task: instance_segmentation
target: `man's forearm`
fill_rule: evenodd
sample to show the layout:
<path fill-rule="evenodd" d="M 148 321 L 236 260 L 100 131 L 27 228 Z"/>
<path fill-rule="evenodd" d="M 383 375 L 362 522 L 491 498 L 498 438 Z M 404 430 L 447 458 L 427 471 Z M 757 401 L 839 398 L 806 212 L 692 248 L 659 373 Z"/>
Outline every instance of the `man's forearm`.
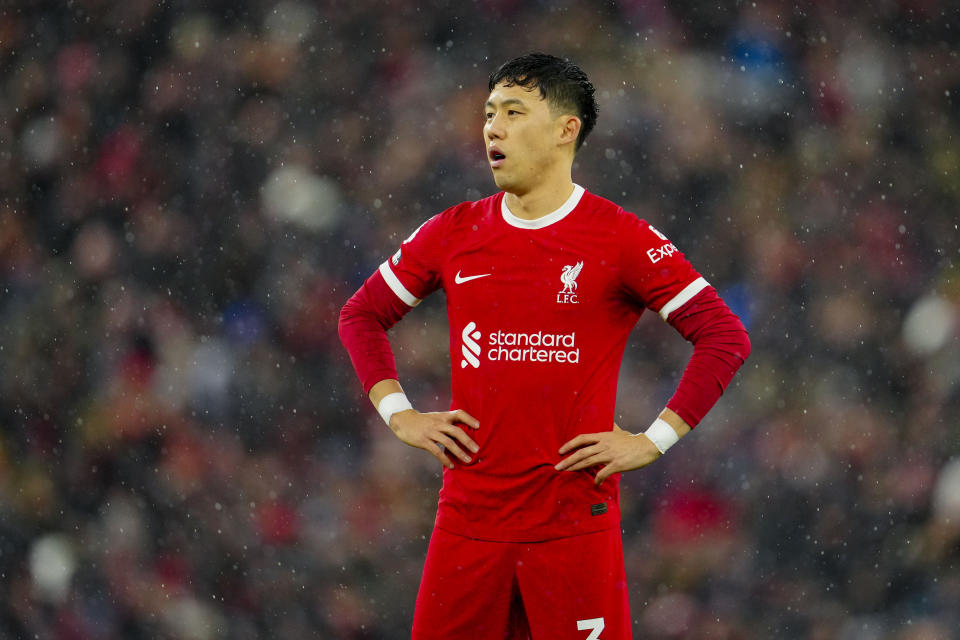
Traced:
<path fill-rule="evenodd" d="M 666 405 L 692 429 L 714 405 L 750 353 L 750 343 L 748 334 L 739 319 L 718 296 L 711 287 L 702 293 L 670 321 L 676 330 L 694 344 L 694 350 L 673 396 Z"/>
<path fill-rule="evenodd" d="M 683 437 L 691 430 L 691 426 L 676 413 L 668 408 L 664 408 L 661 412 L 658 418 L 670 425 L 676 433 L 678 439 Z"/>
<path fill-rule="evenodd" d="M 375 384 L 388 379 L 396 380 L 397 374 L 394 356 L 386 333 L 387 329 L 399 320 L 410 308 L 397 298 L 383 280 L 379 272 L 375 272 L 348 301 L 341 310 L 338 329 L 341 340 L 350 356 L 352 363 L 365 391 L 369 393 Z"/>
<path fill-rule="evenodd" d="M 406 396 L 398 380 L 394 379 L 383 379 L 372 386 L 368 395 L 373 405 L 389 427 L 395 431 L 391 419 L 393 414 L 412 409 L 412 406 Z"/>
<path fill-rule="evenodd" d="M 378 382 L 371 387 L 368 395 L 374 407 L 378 407 L 383 398 L 392 393 L 404 393 L 403 389 L 398 380 L 394 379 L 385 379 Z"/>

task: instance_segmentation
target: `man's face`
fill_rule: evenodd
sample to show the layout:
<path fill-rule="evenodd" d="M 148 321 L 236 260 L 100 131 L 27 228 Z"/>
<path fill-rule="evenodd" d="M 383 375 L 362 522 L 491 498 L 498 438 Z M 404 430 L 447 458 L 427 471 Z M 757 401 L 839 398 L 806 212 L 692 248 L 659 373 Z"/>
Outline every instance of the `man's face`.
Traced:
<path fill-rule="evenodd" d="M 542 181 L 553 164 L 564 160 L 565 146 L 561 144 L 564 116 L 554 113 L 547 101 L 541 97 L 539 88 L 527 89 L 519 85 L 508 86 L 502 83 L 495 86 L 485 105 L 486 122 L 483 131 L 488 160 L 496 183 L 500 189 L 521 195 L 529 191 Z"/>

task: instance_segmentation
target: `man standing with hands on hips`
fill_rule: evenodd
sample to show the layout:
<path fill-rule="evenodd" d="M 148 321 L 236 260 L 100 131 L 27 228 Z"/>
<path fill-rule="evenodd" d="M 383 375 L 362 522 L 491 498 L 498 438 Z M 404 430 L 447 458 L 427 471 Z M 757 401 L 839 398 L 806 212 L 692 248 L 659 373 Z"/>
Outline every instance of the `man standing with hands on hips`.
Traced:
<path fill-rule="evenodd" d="M 438 511 L 416 604 L 412 637 L 416 640 L 542 640 L 619 640 L 632 637 L 620 529 L 618 474 L 649 465 L 695 426 L 715 403 L 751 350 L 747 330 L 707 282 L 661 232 L 615 204 L 572 182 L 573 157 L 595 124 L 598 112 L 592 85 L 580 67 L 562 59 L 537 52 L 506 62 L 491 75 L 482 137 L 499 194 L 456 205 L 432 217 L 413 232 L 348 301 L 340 315 L 340 335 L 369 398 L 398 438 L 435 456 L 444 466 Z M 614 424 L 617 379 L 628 335 L 645 309 L 655 311 L 695 347 L 673 398 L 646 429 L 635 434 Z M 412 408 L 401 388 L 386 330 L 440 286 L 446 292 L 450 333 L 452 399 L 450 412 L 421 413 Z M 646 421 L 637 415 L 631 431 Z"/>

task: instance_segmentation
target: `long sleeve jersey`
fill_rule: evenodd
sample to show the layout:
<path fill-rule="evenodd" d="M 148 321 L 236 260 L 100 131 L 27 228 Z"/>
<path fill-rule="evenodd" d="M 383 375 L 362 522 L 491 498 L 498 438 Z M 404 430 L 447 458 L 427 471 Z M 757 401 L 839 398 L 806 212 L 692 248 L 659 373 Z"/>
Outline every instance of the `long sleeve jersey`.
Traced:
<path fill-rule="evenodd" d="M 693 428 L 712 407 L 750 352 L 746 329 L 709 284 L 662 233 L 630 212 L 575 185 L 573 194 L 557 211 L 535 220 L 520 219 L 509 210 L 503 193 L 452 207 L 424 222 L 343 306 L 339 332 L 366 392 L 380 380 L 398 377 L 386 330 L 430 293 L 442 287 L 446 293 L 451 363 L 451 408 L 461 408 L 479 420 L 480 429 L 468 431 L 481 448 L 470 465 L 454 459 L 455 469 L 444 469 L 436 525 L 451 532 L 480 539 L 519 542 L 551 539 L 619 526 L 619 475 L 595 487 L 594 470 L 556 472 L 560 446 L 577 435 L 613 429 L 618 374 L 628 336 L 645 309 L 656 312 L 694 345 L 694 351 L 669 406 Z"/>

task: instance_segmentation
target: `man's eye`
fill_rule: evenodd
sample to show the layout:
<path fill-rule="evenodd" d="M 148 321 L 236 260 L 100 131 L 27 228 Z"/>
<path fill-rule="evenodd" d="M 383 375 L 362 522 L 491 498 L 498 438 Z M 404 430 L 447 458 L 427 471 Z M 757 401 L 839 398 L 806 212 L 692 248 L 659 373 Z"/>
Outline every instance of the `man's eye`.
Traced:
<path fill-rule="evenodd" d="M 493 116 L 493 114 L 488 112 L 488 113 L 485 114 L 485 118 L 488 120 L 492 118 Z"/>

